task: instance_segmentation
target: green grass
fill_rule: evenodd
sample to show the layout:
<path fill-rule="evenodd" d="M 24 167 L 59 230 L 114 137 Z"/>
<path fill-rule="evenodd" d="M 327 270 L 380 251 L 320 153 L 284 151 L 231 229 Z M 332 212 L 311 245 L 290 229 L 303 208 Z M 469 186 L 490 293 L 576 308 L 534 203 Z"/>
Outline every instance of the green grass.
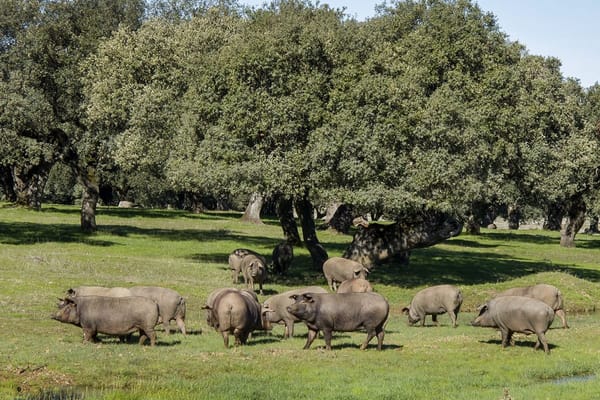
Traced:
<path fill-rule="evenodd" d="M 593 399 L 600 395 L 600 340 L 597 308 L 600 295 L 599 237 L 579 234 L 576 249 L 560 248 L 558 235 L 553 232 L 485 230 L 481 236 L 463 235 L 431 248 L 413 251 L 410 266 L 387 265 L 376 268 L 369 277 L 375 288 L 390 301 L 391 312 L 382 353 L 375 350 L 375 340 L 366 352 L 358 349 L 365 333 L 335 333 L 332 352 L 325 351 L 322 338 L 317 339 L 309 351 L 302 350 L 307 328 L 297 325 L 295 338 L 282 341 L 283 328 L 277 325 L 271 334 L 256 332 L 246 347 L 224 349 L 220 335 L 206 326 L 202 305 L 208 293 L 218 287 L 231 286 L 226 256 L 236 247 L 248 247 L 268 255 L 283 233 L 274 219 L 259 226 L 241 223 L 237 213 L 191 214 L 177 211 L 101 208 L 98 213 L 99 232 L 88 237 L 79 233 L 79 211 L 76 207 L 48 206 L 40 213 L 0 205 L 0 399 L 386 399 L 502 399 L 506 394 L 513 399 Z M 105 337 L 102 344 L 82 344 L 82 329 L 48 319 L 58 299 L 69 287 L 83 284 L 112 286 L 159 285 L 174 288 L 186 297 L 188 304 L 187 325 L 191 335 L 166 335 L 159 329 L 157 347 L 120 344 L 117 339 Z M 476 307 L 499 290 L 543 281 L 558 286 L 564 294 L 570 330 L 561 330 L 558 318 L 547 335 L 553 353 L 533 352 L 534 336 L 516 336 L 516 346 L 502 350 L 498 331 L 470 326 Z M 454 283 L 462 288 L 465 299 L 457 328 L 452 330 L 448 316 L 440 316 L 441 327 L 408 327 L 401 311 L 418 289 L 438 283 Z M 327 285 L 321 273 L 312 270 L 307 249 L 296 248 L 290 276 L 268 281 L 264 297 L 303 285 Z M 331 256 L 341 255 L 352 237 L 320 230 L 319 237 Z"/>

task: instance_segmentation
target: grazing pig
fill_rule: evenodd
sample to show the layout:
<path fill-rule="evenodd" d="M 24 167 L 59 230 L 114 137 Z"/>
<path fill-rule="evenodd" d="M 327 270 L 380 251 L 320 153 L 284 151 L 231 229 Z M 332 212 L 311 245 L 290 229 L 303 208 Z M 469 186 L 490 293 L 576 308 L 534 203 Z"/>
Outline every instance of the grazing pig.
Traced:
<path fill-rule="evenodd" d="M 263 284 L 266 279 L 267 273 L 266 265 L 263 260 L 259 257 L 252 255 L 247 255 L 242 259 L 241 266 L 246 287 L 253 291 L 254 291 L 254 282 L 258 283 L 259 287 L 259 293 L 263 296 Z"/>
<path fill-rule="evenodd" d="M 186 307 L 185 299 L 178 293 L 172 289 L 152 286 L 135 286 L 128 289 L 135 296 L 140 296 L 149 298 L 155 301 L 159 307 L 159 315 L 166 333 L 170 335 L 170 329 L 169 324 L 171 320 L 175 320 L 183 335 L 186 335 L 185 321 Z"/>
<path fill-rule="evenodd" d="M 367 348 L 368 344 L 373 337 L 377 336 L 378 342 L 377 348 L 381 351 L 384 337 L 384 326 L 387 320 L 389 312 L 389 305 L 386 299 L 377 293 L 345 293 L 341 294 L 335 293 L 306 293 L 291 296 L 294 301 L 292 305 L 287 307 L 288 312 L 295 316 L 306 324 L 308 328 L 308 335 L 304 349 L 308 349 L 320 331 L 323 331 L 327 351 L 331 349 L 332 331 L 346 332 L 364 329 L 367 333 L 367 338 L 360 348 L 363 350 Z"/>
<path fill-rule="evenodd" d="M 418 292 L 413 298 L 409 306 L 402 309 L 404 314 L 408 316 L 408 321 L 411 326 L 420 321 L 424 327 L 426 315 L 431 315 L 433 321 L 437 326 L 437 315 L 441 314 L 448 313 L 451 319 L 453 328 L 457 326 L 457 316 L 462 304 L 463 298 L 460 289 L 451 285 L 439 285 L 426 288 Z"/>
<path fill-rule="evenodd" d="M 234 284 L 237 284 L 239 280 L 239 275 L 242 270 L 242 261 L 245 257 L 249 255 L 253 255 L 261 259 L 266 266 L 266 259 L 261 255 L 251 250 L 242 248 L 238 248 L 231 252 L 228 259 L 229 267 L 232 273 L 232 280 Z"/>
<path fill-rule="evenodd" d="M 204 306 L 201 308 L 207 310 L 207 316 L 206 321 L 208 326 L 215 327 L 217 321 L 213 319 L 213 315 L 212 310 L 214 306 L 215 300 L 218 296 L 225 292 L 229 291 L 238 292 L 243 292 L 247 295 L 251 296 L 254 301 L 258 302 L 258 298 L 256 294 L 251 291 L 246 289 L 228 288 L 219 288 L 212 291 L 208 296 Z"/>
<path fill-rule="evenodd" d="M 532 286 L 512 288 L 500 293 L 496 295 L 496 297 L 503 296 L 524 296 L 538 299 L 550 306 L 554 311 L 557 316 L 561 319 L 563 328 L 569 328 L 566 319 L 566 315 L 563 306 L 563 299 L 560 290 L 554 286 L 546 284 L 537 284 Z"/>
<path fill-rule="evenodd" d="M 478 317 L 472 322 L 472 326 L 489 327 L 500 329 L 502 337 L 502 347 L 506 347 L 510 342 L 514 332 L 529 334 L 536 333 L 538 340 L 533 348 L 536 349 L 542 345 L 546 354 L 550 353 L 545 333 L 549 328 L 553 321 L 555 315 L 554 310 L 544 302 L 530 297 L 520 296 L 501 296 L 491 300 L 481 307 Z"/>
<path fill-rule="evenodd" d="M 293 304 L 294 300 L 290 297 L 293 295 L 307 293 L 327 293 L 326 290 L 318 286 L 312 286 L 288 291 L 273 296 L 267 299 L 263 304 L 262 312 L 264 316 L 265 326 L 266 330 L 271 328 L 271 323 L 284 323 L 285 327 L 283 338 L 293 337 L 294 323 L 300 321 L 300 320 L 288 311 L 287 307 Z"/>
<path fill-rule="evenodd" d="M 264 328 L 261 318 L 261 305 L 247 292 L 235 289 L 224 289 L 217 292 L 212 300 L 212 305 L 207 305 L 203 308 L 207 309 L 210 315 L 207 322 L 222 334 L 225 347 L 229 347 L 229 335 L 233 334 L 235 338 L 235 346 L 245 344 L 251 331 Z"/>
<path fill-rule="evenodd" d="M 148 337 L 152 346 L 156 343 L 156 335 L 154 329 L 159 317 L 158 305 L 152 300 L 145 297 L 116 297 L 94 296 L 80 296 L 64 299 L 58 304 L 59 309 L 51 318 L 64 323 L 69 323 L 82 327 L 84 335 L 84 341 L 93 342 L 98 341 L 97 333 L 119 336 L 126 336 L 135 331 L 139 331 L 140 335 L 139 343 L 143 344 Z"/>
<path fill-rule="evenodd" d="M 372 286 L 368 280 L 361 278 L 354 278 L 347 280 L 343 281 L 337 289 L 337 293 L 349 293 L 353 292 L 357 293 L 372 292 L 373 290 Z"/>
<path fill-rule="evenodd" d="M 81 286 L 77 287 L 68 289 L 66 293 L 67 297 L 71 298 L 79 296 L 95 296 L 118 297 L 127 297 L 132 296 L 131 292 L 128 288 L 120 287 L 112 287 L 90 286 Z"/>
<path fill-rule="evenodd" d="M 285 274 L 289 268 L 293 259 L 293 248 L 290 244 L 286 242 L 282 242 L 275 247 L 272 254 L 272 263 L 274 272 L 281 274 Z"/>
<path fill-rule="evenodd" d="M 337 284 L 349 279 L 360 278 L 366 279 L 369 270 L 359 263 L 355 261 L 340 257 L 332 257 L 325 261 L 323 265 L 323 272 L 331 291 L 336 292 Z"/>

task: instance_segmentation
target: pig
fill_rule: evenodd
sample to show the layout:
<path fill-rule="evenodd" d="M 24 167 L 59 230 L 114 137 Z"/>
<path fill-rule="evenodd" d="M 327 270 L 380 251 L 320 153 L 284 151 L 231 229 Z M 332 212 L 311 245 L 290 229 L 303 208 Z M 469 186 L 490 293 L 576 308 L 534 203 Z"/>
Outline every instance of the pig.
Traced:
<path fill-rule="evenodd" d="M 463 301 L 462 293 L 459 288 L 451 285 L 438 285 L 423 289 L 414 296 L 409 306 L 402 309 L 403 313 L 408 316 L 408 321 L 411 326 L 420 321 L 420 325 L 424 327 L 426 315 L 431 315 L 433 321 L 437 326 L 437 315 L 448 313 L 451 319 L 453 328 L 457 326 L 457 316 Z"/>
<path fill-rule="evenodd" d="M 237 284 L 239 280 L 239 275 L 242 270 L 242 261 L 246 255 L 253 255 L 260 258 L 266 266 L 266 259 L 261 255 L 249 249 L 239 248 L 231 252 L 228 259 L 229 268 L 232 274 L 232 280 L 234 284 Z"/>
<path fill-rule="evenodd" d="M 347 293 L 354 292 L 358 293 L 371 292 L 373 291 L 372 285 L 366 279 L 360 278 L 355 278 L 343 281 L 337 289 L 337 293 Z"/>
<path fill-rule="evenodd" d="M 55 320 L 80 326 L 83 330 L 85 342 L 98 342 L 97 334 L 99 333 L 124 337 L 137 330 L 140 334 L 139 344 L 143 344 L 149 338 L 151 346 L 155 346 L 156 338 L 154 328 L 158 321 L 159 313 L 157 303 L 145 297 L 134 296 L 130 297 L 82 296 L 67 298 L 58 303 L 59 310 L 51 317 Z"/>
<path fill-rule="evenodd" d="M 336 292 L 337 288 L 337 284 L 349 279 L 360 278 L 366 279 L 369 270 L 359 263 L 355 261 L 340 257 L 331 257 L 324 262 L 323 267 L 323 273 L 332 292 Z"/>
<path fill-rule="evenodd" d="M 212 311 L 214 304 L 215 300 L 218 296 L 224 292 L 230 291 L 239 292 L 243 292 L 250 296 L 258 303 L 258 298 L 256 294 L 249 290 L 245 289 L 241 289 L 230 287 L 225 288 L 219 288 L 212 291 L 207 297 L 205 305 L 201 308 L 207 310 L 207 316 L 206 321 L 208 326 L 215 327 L 216 321 L 217 320 L 213 320 L 213 315 Z"/>
<path fill-rule="evenodd" d="M 497 294 L 496 297 L 510 295 L 531 297 L 542 301 L 551 307 L 557 316 L 561 319 L 563 328 L 569 328 L 566 319 L 566 315 L 563 306 L 563 299 L 560 290 L 554 286 L 546 284 L 537 284 L 532 286 L 512 288 Z"/>
<path fill-rule="evenodd" d="M 277 245 L 274 249 L 272 253 L 272 263 L 274 272 L 280 274 L 285 274 L 289 268 L 293 259 L 293 248 L 290 244 L 286 242 L 282 242 Z"/>
<path fill-rule="evenodd" d="M 371 339 L 376 336 L 378 340 L 377 349 L 381 351 L 384 337 L 384 327 L 389 314 L 389 304 L 384 297 L 374 292 L 369 293 L 308 293 L 292 295 L 294 303 L 287 307 L 288 312 L 304 322 L 308 328 L 308 335 L 304 349 L 308 349 L 320 331 L 322 330 L 327 350 L 331 350 L 332 331 L 338 331 L 345 332 L 366 329 L 367 337 L 360 347 L 361 351 L 366 349 Z"/>
<path fill-rule="evenodd" d="M 283 337 L 284 339 L 293 337 L 294 323 L 301 321 L 296 317 L 287 311 L 287 307 L 294 303 L 294 301 L 291 297 L 292 295 L 306 293 L 327 293 L 326 290 L 318 286 L 310 286 L 284 292 L 273 296 L 267 299 L 263 304 L 262 311 L 265 323 L 265 328 L 270 329 L 271 327 L 271 323 L 284 323 L 285 329 Z"/>
<path fill-rule="evenodd" d="M 550 353 L 545 333 L 549 328 L 553 321 L 555 313 L 553 309 L 545 303 L 540 300 L 534 298 L 522 296 L 501 296 L 489 300 L 485 305 L 481 306 L 478 317 L 471 324 L 474 326 L 498 328 L 501 332 L 503 349 L 510 343 L 513 333 L 523 333 L 528 334 L 535 333 L 538 338 L 533 350 L 537 350 L 541 344 L 546 354 Z"/>
<path fill-rule="evenodd" d="M 261 305 L 247 292 L 235 289 L 224 289 L 217 292 L 212 300 L 212 305 L 207 305 L 203 308 L 207 309 L 210 315 L 208 318 L 209 324 L 222 334 L 225 347 L 229 348 L 229 335 L 233 334 L 235 338 L 235 345 L 238 346 L 246 343 L 251 332 L 257 329 L 263 329 L 263 323 L 261 317 Z"/>
<path fill-rule="evenodd" d="M 95 296 L 118 297 L 127 297 L 132 296 L 131 292 L 128 288 L 120 287 L 113 287 L 91 286 L 81 286 L 77 287 L 68 289 L 66 293 L 67 297 L 71 298 L 79 296 Z"/>
<path fill-rule="evenodd" d="M 266 279 L 267 273 L 266 265 L 262 258 L 250 254 L 246 256 L 242 259 L 241 266 L 246 287 L 253 291 L 255 282 L 259 284 L 259 293 L 263 296 L 263 284 Z"/>
<path fill-rule="evenodd" d="M 186 309 L 186 303 L 184 298 L 179 293 L 174 290 L 167 288 L 152 286 L 135 286 L 129 288 L 130 292 L 135 296 L 140 296 L 149 298 L 155 301 L 159 307 L 159 315 L 166 333 L 170 335 L 170 329 L 169 324 L 171 320 L 175 320 L 179 328 L 183 335 L 186 335 L 185 319 Z"/>

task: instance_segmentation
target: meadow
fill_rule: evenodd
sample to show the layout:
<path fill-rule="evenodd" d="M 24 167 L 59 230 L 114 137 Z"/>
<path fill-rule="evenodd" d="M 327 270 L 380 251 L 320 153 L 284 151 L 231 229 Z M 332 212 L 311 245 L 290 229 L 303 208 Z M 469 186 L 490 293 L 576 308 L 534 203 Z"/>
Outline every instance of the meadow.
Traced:
<path fill-rule="evenodd" d="M 376 291 L 388 298 L 391 310 L 382 351 L 377 351 L 375 339 L 366 351 L 359 351 L 365 332 L 334 333 L 333 350 L 325 352 L 323 338 L 317 338 L 309 350 L 303 350 L 307 329 L 298 323 L 294 339 L 282 340 L 283 326 L 276 326 L 270 333 L 257 331 L 246 346 L 225 348 L 221 336 L 206 325 L 203 307 L 207 294 L 215 288 L 232 286 L 226 258 L 234 248 L 247 247 L 269 256 L 273 246 L 283 239 L 277 220 L 264 218 L 264 226 L 242 223 L 238 212 L 195 214 L 171 210 L 99 208 L 97 218 L 99 231 L 92 235 L 80 234 L 78 207 L 46 205 L 40 213 L 0 204 L 0 399 L 425 399 L 589 399 L 600 398 L 600 319 L 596 311 L 600 301 L 600 236 L 578 235 L 576 249 L 560 248 L 558 233 L 535 230 L 484 230 L 480 236 L 462 235 L 430 248 L 413 250 L 409 266 L 381 265 L 368 276 Z M 188 335 L 165 334 L 159 325 L 157 347 L 141 346 L 104 336 L 102 344 L 83 344 L 81 328 L 49 319 L 59 299 L 68 288 L 79 285 L 129 286 L 155 285 L 173 288 L 186 297 Z M 541 282 L 555 285 L 563 292 L 570 329 L 561 329 L 558 317 L 547 334 L 552 354 L 532 350 L 536 336 L 516 335 L 515 345 L 502 350 L 498 331 L 470 326 L 478 305 L 503 289 Z M 456 329 L 445 314 L 438 318 L 442 326 L 434 327 L 428 317 L 426 327 L 409 327 L 401 310 L 419 289 L 444 282 L 459 285 L 465 298 Z M 304 285 L 328 286 L 321 272 L 313 270 L 308 250 L 297 246 L 289 276 L 270 278 L 261 301 L 274 294 Z M 340 256 L 352 237 L 319 230 L 319 238 L 330 256 Z"/>

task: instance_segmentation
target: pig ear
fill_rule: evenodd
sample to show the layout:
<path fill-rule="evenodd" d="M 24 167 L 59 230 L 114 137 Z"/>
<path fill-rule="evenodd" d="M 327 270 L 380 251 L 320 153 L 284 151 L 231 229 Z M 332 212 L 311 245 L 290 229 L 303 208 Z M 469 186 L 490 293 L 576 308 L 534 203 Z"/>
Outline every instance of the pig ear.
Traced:
<path fill-rule="evenodd" d="M 297 300 L 298 296 L 297 294 L 292 294 L 294 295 L 289 296 L 289 298 L 295 301 Z"/>
<path fill-rule="evenodd" d="M 404 307 L 402 310 L 403 314 L 407 315 L 410 311 L 411 310 L 407 307 Z"/>
<path fill-rule="evenodd" d="M 314 302 L 314 300 L 312 294 L 308 293 L 304 293 L 306 294 L 303 294 L 304 300 L 308 301 L 309 302 Z"/>

